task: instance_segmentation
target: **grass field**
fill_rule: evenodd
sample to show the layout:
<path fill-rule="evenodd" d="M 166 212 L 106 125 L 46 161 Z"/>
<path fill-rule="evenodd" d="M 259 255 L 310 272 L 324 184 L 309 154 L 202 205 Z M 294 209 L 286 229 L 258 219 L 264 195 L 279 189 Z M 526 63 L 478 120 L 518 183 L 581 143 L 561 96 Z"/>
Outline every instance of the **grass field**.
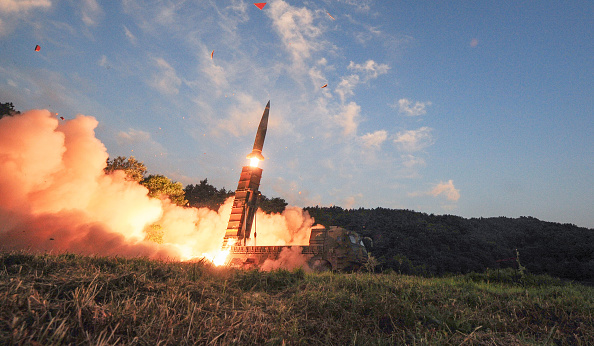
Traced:
<path fill-rule="evenodd" d="M 185 263 L 120 258 L 86 257 L 75 255 L 31 255 L 20 253 L 0 253 L 0 344 L 48 345 L 61 344 L 131 344 L 148 345 L 227 344 L 386 345 L 399 344 L 506 345 L 543 344 L 594 345 L 594 288 L 565 282 L 546 276 L 521 275 L 511 270 L 437 278 L 426 278 L 392 274 L 357 273 L 353 274 L 322 273 L 310 274 L 301 270 L 264 272 L 215 267 L 203 262 Z"/>

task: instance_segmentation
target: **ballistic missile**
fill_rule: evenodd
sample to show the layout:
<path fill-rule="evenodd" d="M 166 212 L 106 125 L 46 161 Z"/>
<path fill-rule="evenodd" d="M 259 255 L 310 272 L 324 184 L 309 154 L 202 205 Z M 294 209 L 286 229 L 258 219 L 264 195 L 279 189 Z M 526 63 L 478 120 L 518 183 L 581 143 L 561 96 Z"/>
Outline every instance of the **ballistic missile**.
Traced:
<path fill-rule="evenodd" d="M 270 101 L 268 101 L 262 116 L 257 132 L 252 152 L 246 156 L 247 159 L 257 158 L 259 160 L 264 160 L 262 153 L 263 146 L 266 134 L 269 112 L 270 105 Z"/>

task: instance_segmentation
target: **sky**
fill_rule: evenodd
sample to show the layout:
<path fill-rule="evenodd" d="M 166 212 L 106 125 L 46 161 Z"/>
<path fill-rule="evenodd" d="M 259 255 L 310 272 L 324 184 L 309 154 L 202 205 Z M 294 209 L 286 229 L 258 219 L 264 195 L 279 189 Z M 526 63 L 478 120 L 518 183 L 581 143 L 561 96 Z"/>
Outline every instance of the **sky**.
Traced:
<path fill-rule="evenodd" d="M 17 110 L 46 109 L 70 121 L 80 114 L 96 118 L 95 134 L 111 157 L 132 156 L 145 163 L 150 174 L 162 174 L 185 185 L 198 183 L 205 178 L 216 187 L 234 190 L 251 149 L 266 102 L 271 102 L 268 130 L 263 150 L 261 191 L 265 196 L 284 198 L 291 206 L 329 206 L 402 209 L 467 217 L 524 216 L 594 228 L 594 3 L 587 1 L 556 2 L 550 1 L 455 1 L 441 2 L 349 0 L 269 1 L 261 11 L 254 3 L 239 0 L 195 1 L 0 0 L 0 102 L 12 102 Z"/>

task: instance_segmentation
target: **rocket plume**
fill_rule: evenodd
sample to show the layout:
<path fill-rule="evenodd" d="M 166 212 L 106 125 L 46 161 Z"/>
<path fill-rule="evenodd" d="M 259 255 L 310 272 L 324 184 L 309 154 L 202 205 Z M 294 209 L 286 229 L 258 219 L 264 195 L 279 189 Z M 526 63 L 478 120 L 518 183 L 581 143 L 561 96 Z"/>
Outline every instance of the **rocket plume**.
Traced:
<path fill-rule="evenodd" d="M 88 255 L 146 256 L 152 258 L 185 260 L 204 257 L 213 258 L 220 252 L 233 198 L 228 199 L 218 212 L 205 208 L 183 208 L 168 201 L 147 197 L 148 190 L 138 183 L 126 180 L 122 170 L 106 175 L 103 170 L 108 156 L 105 146 L 96 138 L 94 130 L 98 124 L 94 117 L 79 115 L 73 120 L 60 121 L 47 110 L 34 110 L 0 119 L 0 221 L 0 250 L 24 250 L 32 252 L 67 252 Z M 299 208 L 291 207 L 282 214 L 268 215 L 259 212 L 257 216 L 258 245 L 281 245 L 306 244 L 313 219 Z M 163 231 L 162 244 L 147 240 L 147 229 L 154 224 L 160 225 Z"/>

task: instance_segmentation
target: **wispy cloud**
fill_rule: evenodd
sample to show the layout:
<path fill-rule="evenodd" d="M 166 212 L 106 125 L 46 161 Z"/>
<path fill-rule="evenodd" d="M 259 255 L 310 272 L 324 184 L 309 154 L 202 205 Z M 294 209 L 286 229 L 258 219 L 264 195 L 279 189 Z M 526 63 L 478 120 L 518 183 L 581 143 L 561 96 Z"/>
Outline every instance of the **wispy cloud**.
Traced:
<path fill-rule="evenodd" d="M 280 1 L 276 1 L 270 4 L 269 15 L 273 22 L 273 26 L 281 38 L 285 48 L 291 55 L 294 65 L 301 66 L 306 59 L 310 58 L 312 51 L 318 50 L 322 48 L 324 43 L 316 39 L 322 34 L 321 29 L 314 24 L 314 13 L 305 7 L 299 8 L 289 5 L 286 1 Z"/>
<path fill-rule="evenodd" d="M 431 102 L 418 102 L 418 101 L 413 104 L 413 102 L 405 98 L 398 100 L 398 104 L 392 107 L 398 108 L 399 113 L 408 116 L 418 116 L 426 114 L 426 107 L 431 105 Z"/>
<path fill-rule="evenodd" d="M 390 67 L 386 64 L 379 64 L 372 60 L 368 60 L 363 64 L 356 64 L 352 60 L 348 66 L 348 69 L 356 71 L 362 73 L 364 77 L 364 80 L 375 79 L 380 75 L 385 74 L 389 71 Z"/>
<path fill-rule="evenodd" d="M 385 64 L 379 64 L 372 60 L 368 60 L 363 64 L 357 64 L 352 61 L 351 60 L 347 68 L 356 73 L 343 77 L 335 90 L 339 96 L 343 104 L 348 96 L 354 96 L 354 90 L 357 85 L 362 82 L 366 82 L 388 72 L 390 68 Z"/>
<path fill-rule="evenodd" d="M 134 129 L 130 128 L 127 132 L 121 131 L 117 134 L 117 138 L 118 144 L 136 144 L 152 140 L 149 132 Z"/>
<path fill-rule="evenodd" d="M 2 0 L 0 3 L 0 13 L 8 13 L 25 12 L 33 9 L 40 8 L 48 8 L 52 5 L 50 0 Z"/>
<path fill-rule="evenodd" d="M 350 103 L 342 107 L 342 112 L 335 116 L 335 121 L 343 128 L 342 135 L 356 135 L 357 129 L 360 119 L 360 115 L 361 107 L 354 102 L 350 102 Z"/>
<path fill-rule="evenodd" d="M 258 125 L 261 118 L 264 107 L 260 102 L 255 100 L 251 95 L 244 93 L 235 94 L 236 105 L 229 108 L 228 112 L 229 116 L 224 119 L 212 119 L 214 128 L 215 135 L 230 134 L 237 137 L 252 133 Z"/>
<path fill-rule="evenodd" d="M 422 127 L 416 130 L 410 130 L 406 131 L 398 132 L 394 141 L 400 151 L 407 152 L 414 152 L 422 150 L 427 147 L 428 147 L 434 143 L 434 139 L 431 133 L 432 129 L 428 127 Z"/>
<path fill-rule="evenodd" d="M 342 103 L 344 103 L 347 97 L 354 95 L 354 89 L 359 83 L 360 79 L 358 75 L 350 75 L 343 78 L 335 89 L 336 93 L 338 94 L 340 98 Z"/>
<path fill-rule="evenodd" d="M 88 26 L 92 26 L 96 25 L 101 16 L 102 16 L 103 12 L 96 0 L 82 0 L 80 3 L 81 7 L 80 12 L 81 10 L 81 18 L 84 24 Z"/>
<path fill-rule="evenodd" d="M 26 23 L 23 19 L 28 17 L 33 10 L 41 9 L 45 10 L 50 8 L 52 4 L 50 0 L 28 0 L 24 1 L 20 0 L 0 0 L 0 37 L 8 35 L 20 24 Z"/>
<path fill-rule="evenodd" d="M 167 154 L 167 150 L 161 144 L 154 140 L 149 132 L 131 128 L 127 131 L 121 131 L 116 134 L 116 141 L 119 146 L 123 147 L 124 151 L 129 151 L 137 153 L 139 157 L 162 156 Z"/>
<path fill-rule="evenodd" d="M 137 43 L 137 39 L 135 35 L 125 26 L 123 26 L 125 34 L 125 35 L 130 42 L 134 45 L 138 44 Z"/>
<path fill-rule="evenodd" d="M 352 6 L 357 10 L 362 11 L 366 11 L 370 10 L 370 5 L 372 2 L 372 0 L 337 0 L 337 2 Z"/>
<path fill-rule="evenodd" d="M 423 158 L 419 157 L 409 154 L 405 155 L 401 155 L 402 163 L 406 168 L 411 169 L 422 166 L 425 166 L 426 164 L 425 160 Z"/>
<path fill-rule="evenodd" d="M 179 90 L 182 80 L 178 77 L 176 72 L 174 68 L 162 58 L 156 58 L 155 63 L 158 68 L 157 72 L 153 73 L 153 77 L 150 83 L 150 85 L 163 94 L 168 95 L 173 95 L 178 94 Z"/>

